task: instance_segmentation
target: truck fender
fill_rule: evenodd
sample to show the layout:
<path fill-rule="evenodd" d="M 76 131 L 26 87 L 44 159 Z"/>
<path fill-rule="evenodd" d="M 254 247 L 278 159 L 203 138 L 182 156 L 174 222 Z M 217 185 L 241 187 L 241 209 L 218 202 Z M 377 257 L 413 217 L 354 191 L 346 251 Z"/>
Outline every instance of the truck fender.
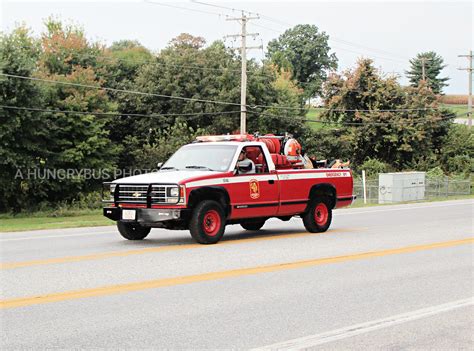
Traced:
<path fill-rule="evenodd" d="M 196 189 L 192 190 L 189 195 L 188 202 L 189 208 L 194 208 L 197 204 L 203 200 L 212 200 L 216 201 L 221 204 L 224 210 L 227 217 L 229 216 L 231 212 L 230 197 L 227 191 L 224 187 L 216 186 L 206 186 Z"/>
<path fill-rule="evenodd" d="M 337 194 L 336 189 L 334 185 L 329 183 L 322 183 L 314 185 L 313 185 L 310 190 L 308 198 L 309 199 L 307 207 L 312 199 L 316 197 L 323 197 L 329 201 L 328 204 L 331 209 L 335 208 L 337 200 Z"/>

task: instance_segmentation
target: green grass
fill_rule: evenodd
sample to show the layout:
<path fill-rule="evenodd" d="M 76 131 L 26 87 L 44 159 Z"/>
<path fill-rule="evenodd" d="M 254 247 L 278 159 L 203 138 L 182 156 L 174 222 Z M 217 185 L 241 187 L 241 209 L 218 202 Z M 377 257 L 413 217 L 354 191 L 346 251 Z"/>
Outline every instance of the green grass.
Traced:
<path fill-rule="evenodd" d="M 47 229 L 70 228 L 96 226 L 112 225 L 115 223 L 102 215 L 102 209 L 98 209 L 96 210 L 84 210 L 70 211 L 56 216 L 54 212 L 41 212 L 30 214 L 11 215 L 7 214 L 0 215 L 0 232 L 9 232 L 33 230 Z"/>
<path fill-rule="evenodd" d="M 442 108 L 443 107 L 447 108 L 457 115 L 468 112 L 467 111 L 467 105 L 459 104 L 442 104 Z M 467 118 L 467 116 L 463 116 L 461 117 L 456 117 L 462 119 L 464 118 Z"/>
<path fill-rule="evenodd" d="M 461 105 L 445 104 L 441 104 L 441 106 L 446 108 L 448 109 L 457 115 L 468 112 L 467 111 L 467 105 Z M 467 116 L 464 116 L 460 117 L 455 117 L 461 119 L 467 118 Z"/>
<path fill-rule="evenodd" d="M 309 108 L 308 113 L 307 111 L 306 118 L 309 120 L 315 121 L 319 121 L 322 111 L 321 109 Z M 326 128 L 331 125 L 329 125 L 324 123 L 306 122 L 306 123 L 310 128 L 314 130 L 318 130 Z M 334 127 L 334 125 L 331 126 Z"/>

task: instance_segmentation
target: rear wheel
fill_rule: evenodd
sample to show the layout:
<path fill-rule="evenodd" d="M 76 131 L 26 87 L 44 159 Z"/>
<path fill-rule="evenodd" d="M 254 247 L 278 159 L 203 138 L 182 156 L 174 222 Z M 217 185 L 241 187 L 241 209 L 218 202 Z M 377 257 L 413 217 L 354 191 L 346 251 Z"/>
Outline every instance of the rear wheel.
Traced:
<path fill-rule="evenodd" d="M 319 198 L 315 198 L 311 200 L 309 205 L 308 210 L 303 216 L 303 222 L 305 227 L 307 231 L 315 233 L 318 232 L 325 232 L 329 227 L 331 223 L 332 219 L 332 210 L 328 204 L 328 202 L 323 199 Z"/>
<path fill-rule="evenodd" d="M 241 225 L 245 230 L 253 231 L 257 231 L 261 229 L 265 223 L 265 221 L 259 221 L 257 222 L 242 222 Z"/>
<path fill-rule="evenodd" d="M 191 235 L 198 243 L 205 244 L 213 244 L 218 242 L 223 236 L 225 228 L 225 215 L 221 205 L 217 202 L 212 200 L 204 200 L 198 204 L 194 210 L 190 221 L 189 228 Z"/>
<path fill-rule="evenodd" d="M 129 240 L 141 240 L 145 238 L 150 232 L 152 228 L 143 227 L 137 224 L 118 221 L 117 223 L 117 227 L 120 234 L 125 238 Z"/>

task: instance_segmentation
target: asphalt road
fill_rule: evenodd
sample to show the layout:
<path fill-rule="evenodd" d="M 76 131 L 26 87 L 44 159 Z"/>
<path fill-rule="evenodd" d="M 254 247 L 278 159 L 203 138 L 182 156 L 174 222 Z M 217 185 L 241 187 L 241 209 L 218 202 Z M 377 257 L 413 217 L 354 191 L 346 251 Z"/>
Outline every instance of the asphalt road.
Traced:
<path fill-rule="evenodd" d="M 247 233 L 238 226 L 228 226 L 222 243 L 210 246 L 194 244 L 188 232 L 154 229 L 146 240 L 139 242 L 126 241 L 119 236 L 114 227 L 85 228 L 0 234 L 1 276 L 0 327 L 2 349 L 88 348 L 183 349 L 320 349 L 329 350 L 426 349 L 465 350 L 474 348 L 473 200 L 336 210 L 330 230 L 323 234 L 305 234 L 301 219 L 295 218 L 288 222 L 270 219 L 259 233 Z"/>

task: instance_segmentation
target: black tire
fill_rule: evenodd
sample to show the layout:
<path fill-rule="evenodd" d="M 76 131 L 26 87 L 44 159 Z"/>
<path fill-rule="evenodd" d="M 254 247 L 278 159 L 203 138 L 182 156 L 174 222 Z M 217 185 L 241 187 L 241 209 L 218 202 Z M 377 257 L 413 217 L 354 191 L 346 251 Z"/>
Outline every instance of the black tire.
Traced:
<path fill-rule="evenodd" d="M 332 210 L 327 201 L 323 198 L 313 198 L 310 202 L 307 212 L 302 216 L 304 225 L 307 231 L 314 233 L 327 231 L 331 223 L 332 219 Z"/>
<path fill-rule="evenodd" d="M 265 223 L 265 221 L 259 221 L 257 222 L 242 222 L 241 225 L 243 229 L 251 231 L 257 231 L 261 229 Z"/>
<path fill-rule="evenodd" d="M 118 221 L 117 223 L 117 227 L 119 232 L 122 236 L 123 237 L 129 240 L 142 240 L 150 233 L 151 229 L 152 228 L 143 227 L 137 224 Z"/>
<path fill-rule="evenodd" d="M 218 202 L 211 200 L 203 200 L 194 209 L 189 225 L 190 232 L 195 241 L 201 244 L 216 244 L 222 237 L 225 230 L 225 213 L 221 206 Z"/>

